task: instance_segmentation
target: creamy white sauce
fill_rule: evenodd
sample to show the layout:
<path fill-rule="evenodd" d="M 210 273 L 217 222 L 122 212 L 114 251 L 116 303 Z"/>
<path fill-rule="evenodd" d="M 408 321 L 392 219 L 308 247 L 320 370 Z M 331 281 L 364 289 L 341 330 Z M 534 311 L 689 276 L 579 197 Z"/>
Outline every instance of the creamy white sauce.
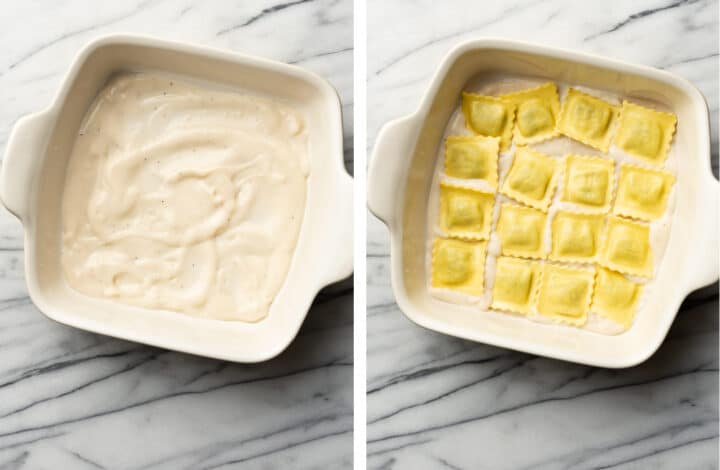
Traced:
<path fill-rule="evenodd" d="M 492 232 L 488 247 L 485 276 L 485 291 L 483 296 L 471 296 L 446 289 L 439 289 L 431 286 L 431 248 L 434 237 L 444 235 L 438 226 L 439 206 L 439 181 L 447 181 L 459 185 L 489 191 L 494 191 L 483 181 L 473 181 L 451 178 L 444 174 L 444 139 L 452 135 L 473 135 L 466 127 L 463 113 L 459 102 L 445 129 L 443 140 L 438 150 L 428 206 L 428 219 L 426 261 L 426 284 L 429 292 L 433 297 L 446 302 L 464 305 L 481 313 L 493 315 L 505 315 L 509 313 L 489 310 L 494 283 L 496 259 L 500 255 L 501 245 L 495 232 L 499 215 L 500 206 L 505 202 L 515 202 L 498 192 L 496 196 L 492 226 Z M 560 159 L 568 154 L 591 155 L 608 157 L 616 160 L 614 192 L 616 191 L 620 164 L 625 162 L 640 166 L 652 168 L 644 162 L 629 155 L 613 145 L 606 154 L 561 135 L 538 144 L 531 144 L 530 147 Z M 673 186 L 665 213 L 661 218 L 650 223 L 650 239 L 654 260 L 655 274 L 651 280 L 633 276 L 629 278 L 644 285 L 637 309 L 638 315 L 655 287 L 654 280 L 660 267 L 669 237 L 671 221 L 675 205 L 675 190 Z M 548 79 L 491 74 L 479 78 L 467 85 L 464 91 L 493 96 L 526 89 L 547 83 Z M 621 105 L 623 99 L 659 110 L 672 112 L 672 110 L 657 102 L 613 94 L 606 91 L 555 81 L 561 101 L 570 87 L 601 98 L 615 105 Z M 558 178 L 558 185 L 549 210 L 544 234 L 546 254 L 551 250 L 551 222 L 558 210 L 583 211 L 582 207 L 560 200 L 564 183 L 564 175 L 562 170 Z M 588 322 L 581 328 L 601 334 L 614 335 L 621 333 L 625 330 L 623 326 L 590 310 L 588 317 Z M 516 145 L 513 139 L 512 147 L 500 154 L 498 166 L 499 170 L 499 190 L 510 168 Z M 673 140 L 664 169 L 677 176 L 677 149 Z M 534 310 L 525 317 L 534 322 L 557 324 L 559 328 L 568 326 L 556 323 Z M 578 267 L 591 267 L 593 264 L 569 264 Z M 542 265 L 549 261 L 541 260 Z"/>
<path fill-rule="evenodd" d="M 168 310 L 208 318 L 254 322 L 265 317 L 276 294 L 284 282 L 297 241 L 305 205 L 307 178 L 307 136 L 302 116 L 287 105 L 257 96 L 213 90 L 153 74 L 124 74 L 115 77 L 102 89 L 83 121 L 68 166 L 62 204 L 62 265 L 68 285 L 83 294 L 151 309 Z"/>

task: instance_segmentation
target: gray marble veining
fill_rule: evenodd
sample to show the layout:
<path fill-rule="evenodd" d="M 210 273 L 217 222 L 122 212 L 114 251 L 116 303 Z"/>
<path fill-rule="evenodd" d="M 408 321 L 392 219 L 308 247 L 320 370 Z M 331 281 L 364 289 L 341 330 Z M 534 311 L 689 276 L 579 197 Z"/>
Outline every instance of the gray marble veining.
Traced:
<path fill-rule="evenodd" d="M 42 315 L 28 299 L 23 274 L 22 230 L 19 222 L 4 210 L 0 211 L 0 469 L 72 469 L 349 468 L 352 463 L 352 279 L 331 287 L 318 297 L 296 341 L 279 357 L 265 364 L 239 365 L 157 349 L 80 331 L 54 323 Z M 11 127 L 19 117 L 48 106 L 76 51 L 97 35 L 112 32 L 133 32 L 224 48 L 301 65 L 328 78 L 341 94 L 345 121 L 346 165 L 352 169 L 352 2 L 347 0 L 214 2 L 155 0 L 102 2 L 72 1 L 5 2 L 0 20 L 0 43 L 4 44 L 0 64 L 0 148 L 4 148 Z"/>
<path fill-rule="evenodd" d="M 456 339 L 422 329 L 408 321 L 397 308 L 390 286 L 387 230 L 377 219 L 368 215 L 368 469 L 579 469 L 602 468 L 643 469 L 718 469 L 718 286 L 695 292 L 684 304 L 665 344 L 649 361 L 633 369 L 613 371 L 565 363 Z M 386 122 L 414 111 L 442 57 L 456 42 L 478 36 L 508 37 L 595 53 L 665 69 L 685 77 L 701 89 L 709 102 L 712 124 L 713 167 L 717 176 L 718 72 L 718 5 L 716 1 L 573 2 L 569 0 L 486 2 L 459 1 L 431 2 L 368 0 L 368 151 L 379 129 Z"/>

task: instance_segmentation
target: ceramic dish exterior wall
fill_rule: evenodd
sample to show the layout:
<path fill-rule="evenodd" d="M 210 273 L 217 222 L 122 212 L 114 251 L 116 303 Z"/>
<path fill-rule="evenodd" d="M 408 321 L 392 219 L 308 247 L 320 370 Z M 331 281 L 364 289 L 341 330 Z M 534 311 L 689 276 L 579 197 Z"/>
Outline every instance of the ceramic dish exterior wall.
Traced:
<path fill-rule="evenodd" d="M 60 322 L 83 329 L 156 346 L 239 362 L 255 362 L 268 359 L 283 351 L 295 336 L 318 290 L 352 274 L 352 181 L 343 168 L 342 123 L 339 98 L 327 81 L 298 67 L 211 49 L 135 36 L 108 36 L 92 42 L 77 56 L 54 102 L 45 111 L 23 118 L 17 123 L 9 140 L 0 176 L 0 197 L 7 208 L 22 220 L 25 231 L 25 270 L 30 297 L 46 315 Z M 290 104 L 304 115 L 308 129 L 310 173 L 305 211 L 295 252 L 284 284 L 277 295 L 266 318 L 256 323 L 230 322 L 198 318 L 166 311 L 148 310 L 88 297 L 69 288 L 64 280 L 60 263 L 61 205 L 66 165 L 83 116 L 108 78 L 119 71 L 146 71 L 174 75 L 180 79 L 272 97 Z"/>
<path fill-rule="evenodd" d="M 413 321 L 424 327 L 454 336 L 545 356 L 581 363 L 606 367 L 628 367 L 646 360 L 662 343 L 682 301 L 688 293 L 718 280 L 718 183 L 711 174 L 709 125 L 707 106 L 700 92 L 687 81 L 666 72 L 598 57 L 513 41 L 485 39 L 467 42 L 451 51 L 441 65 L 416 113 L 388 124 L 380 131 L 369 167 L 368 184 L 368 207 L 389 226 L 391 241 L 392 285 L 399 307 Z M 425 262 L 428 198 L 437 152 L 446 125 L 467 81 L 484 72 L 531 76 L 607 90 L 622 95 L 651 99 L 669 106 L 676 113 L 679 123 L 674 143 L 681 149 L 681 162 L 677 177 L 677 201 L 667 249 L 657 275 L 655 294 L 646 302 L 629 331 L 616 336 L 606 336 L 579 329 L 539 324 L 500 314 L 483 315 L 462 306 L 441 302 L 431 297 L 427 291 Z"/>

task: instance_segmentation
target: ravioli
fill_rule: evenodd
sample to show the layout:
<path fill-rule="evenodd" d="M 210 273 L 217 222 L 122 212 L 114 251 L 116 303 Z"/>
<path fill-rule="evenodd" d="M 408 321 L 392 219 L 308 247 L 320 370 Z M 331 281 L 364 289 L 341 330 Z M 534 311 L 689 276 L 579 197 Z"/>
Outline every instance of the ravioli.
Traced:
<path fill-rule="evenodd" d="M 526 314 L 530 312 L 535 300 L 542 270 L 540 264 L 521 259 L 501 256 L 497 258 L 494 284 L 492 292 L 492 299 L 491 308 L 517 313 Z"/>
<path fill-rule="evenodd" d="M 443 238 L 436 238 L 433 243 L 432 256 L 432 272 L 431 283 L 432 287 L 449 289 L 473 296 L 479 296 L 483 294 L 484 288 L 484 270 L 487 242 L 472 241 Z"/>
<path fill-rule="evenodd" d="M 604 244 L 599 263 L 605 267 L 624 273 L 650 278 L 653 274 L 653 256 L 650 241 L 650 228 L 648 224 L 640 223 L 614 216 L 609 216 L 607 223 Z"/>
<path fill-rule="evenodd" d="M 620 111 L 618 107 L 598 98 L 570 88 L 561 108 L 558 124 L 559 132 L 584 144 L 597 149 L 605 153 L 608 151 L 614 130 L 617 124 Z"/>
<path fill-rule="evenodd" d="M 494 190 L 497 186 L 498 174 L 499 137 L 473 136 L 450 136 L 446 139 L 445 148 L 445 174 L 452 177 L 466 179 L 478 179 L 485 180 Z"/>
<path fill-rule="evenodd" d="M 546 212 L 550 205 L 555 190 L 559 163 L 555 158 L 546 155 L 527 147 L 517 147 L 512 165 L 502 186 L 501 192 L 511 198 L 519 202 Z"/>
<path fill-rule="evenodd" d="M 501 97 L 516 104 L 516 119 L 513 133 L 516 144 L 521 145 L 541 142 L 557 135 L 556 124 L 559 114 L 560 105 L 556 85 L 551 82 L 537 87 L 504 95 Z"/>
<path fill-rule="evenodd" d="M 620 273 L 602 268 L 598 268 L 594 294 L 592 303 L 591 310 L 602 316 L 622 325 L 625 329 L 629 328 L 632 323 L 639 301 L 643 286 L 628 279 Z"/>
<path fill-rule="evenodd" d="M 440 187 L 440 229 L 448 236 L 473 239 L 488 239 L 492 222 L 492 214 L 494 203 L 494 194 L 456 186 L 441 182 Z"/>
<path fill-rule="evenodd" d="M 547 215 L 539 210 L 506 203 L 502 205 L 497 226 L 497 232 L 501 245 L 501 251 L 503 255 L 515 256 L 540 259 L 545 258 L 544 237 L 544 231 Z"/>
<path fill-rule="evenodd" d="M 588 156 L 568 155 L 565 160 L 565 174 L 563 191 L 561 197 L 563 201 L 579 205 L 584 209 L 605 213 L 609 211 L 611 203 L 614 180 L 614 160 Z"/>
<path fill-rule="evenodd" d="M 487 96 L 464 92 L 462 103 L 462 110 L 465 117 L 466 125 L 473 132 L 480 135 L 500 138 L 500 150 L 503 151 L 509 149 L 512 138 L 512 132 L 515 115 L 515 105 L 511 102 L 502 98 L 497 97 Z"/>
<path fill-rule="evenodd" d="M 551 226 L 552 238 L 552 246 L 549 258 L 552 260 L 568 262 L 591 263 L 595 261 L 601 247 L 601 239 L 604 222 L 604 215 L 586 214 L 564 211 L 558 211 L 553 218 Z"/>
<path fill-rule="evenodd" d="M 576 326 L 583 326 L 587 321 L 587 317 L 593 293 L 595 274 L 594 268 L 573 268 L 547 264 L 544 267 L 538 296 L 537 309 L 539 314 L 554 320 Z"/>
<path fill-rule="evenodd" d="M 650 221 L 660 218 L 665 212 L 669 195 L 675 180 L 673 175 L 665 171 L 655 170 L 633 165 L 622 164 L 620 170 L 618 190 L 613 210 L 614 214 Z"/>
<path fill-rule="evenodd" d="M 627 101 L 623 101 L 618 132 L 614 140 L 614 144 L 631 155 L 651 164 L 659 166 L 664 166 L 675 130 L 677 119 L 674 114 L 658 111 L 640 106 Z"/>

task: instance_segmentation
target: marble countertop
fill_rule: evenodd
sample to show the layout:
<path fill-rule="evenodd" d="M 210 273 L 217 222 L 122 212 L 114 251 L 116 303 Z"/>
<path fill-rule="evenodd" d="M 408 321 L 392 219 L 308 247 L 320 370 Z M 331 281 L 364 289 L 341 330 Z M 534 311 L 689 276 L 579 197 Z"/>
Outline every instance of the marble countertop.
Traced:
<path fill-rule="evenodd" d="M 176 353 L 75 330 L 47 319 L 29 300 L 23 274 L 23 245 L 21 224 L 7 212 L 0 209 L 0 469 L 86 469 L 335 468 L 352 467 L 352 279 L 334 286 L 319 295 L 296 341 L 279 357 L 265 364 L 241 365 Z M 0 148 L 4 148 L 15 120 L 49 105 L 75 53 L 96 35 L 113 32 L 135 32 L 234 50 L 297 64 L 327 77 L 341 94 L 345 119 L 346 165 L 352 169 L 352 2 L 327 0 L 285 2 L 183 1 L 137 0 L 117 2 L 49 1 L 5 3 L 0 18 L 0 40 L 4 47 L 0 63 Z"/>
<path fill-rule="evenodd" d="M 718 469 L 718 286 L 695 292 L 684 304 L 662 348 L 645 364 L 626 370 L 607 370 L 565 363 L 478 344 L 427 331 L 409 322 L 397 308 L 390 285 L 387 230 L 379 221 L 368 214 L 368 469 L 584 469 L 595 468 Z M 486 2 L 428 2 L 368 0 L 368 151 L 383 123 L 414 111 L 441 59 L 456 42 L 483 35 L 514 38 L 585 51 L 658 67 L 678 74 L 692 81 L 707 96 L 712 118 L 713 167 L 717 176 L 718 140 L 718 5 L 716 1 L 574 2 L 570 0 Z"/>

